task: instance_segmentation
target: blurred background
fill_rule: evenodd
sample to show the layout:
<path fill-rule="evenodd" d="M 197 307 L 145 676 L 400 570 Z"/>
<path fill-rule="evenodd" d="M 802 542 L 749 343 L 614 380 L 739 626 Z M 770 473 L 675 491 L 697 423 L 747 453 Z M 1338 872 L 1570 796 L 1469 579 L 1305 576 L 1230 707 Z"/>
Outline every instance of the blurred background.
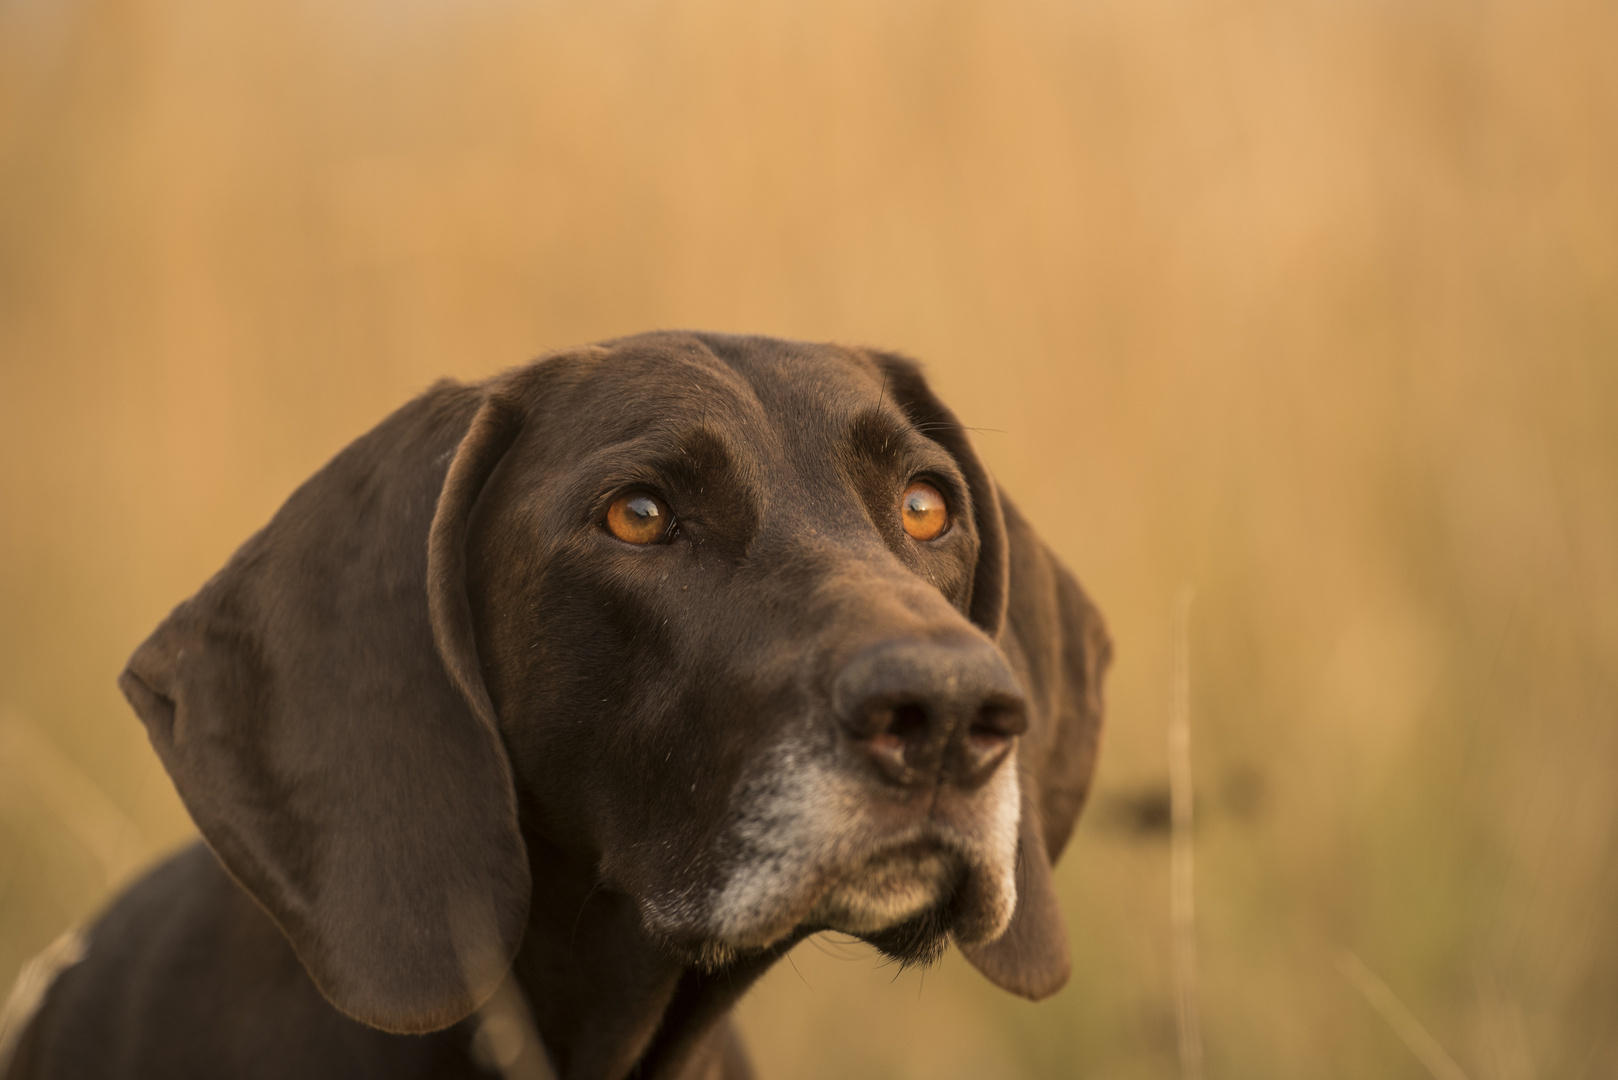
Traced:
<path fill-rule="evenodd" d="M 807 942 L 745 1001 L 741 1019 L 762 1077 L 1178 1077 L 1169 913 L 1166 749 L 1174 597 L 1194 588 L 1188 635 L 1202 1024 L 1209 1077 L 1424 1077 L 1431 1071 L 1408 1046 L 1416 1023 L 1471 1080 L 1618 1076 L 1618 62 L 1618 8 L 1602 0 L 359 0 L 0 0 L 0 981 L 192 829 L 113 680 L 131 649 L 331 454 L 441 374 L 478 378 L 553 348 L 664 326 L 878 343 L 921 357 L 1007 488 L 1093 593 L 1117 637 L 1107 738 L 1094 800 L 1058 870 L 1074 944 L 1072 985 L 1038 1007 L 997 992 L 958 959 L 902 976 L 847 941 Z"/>

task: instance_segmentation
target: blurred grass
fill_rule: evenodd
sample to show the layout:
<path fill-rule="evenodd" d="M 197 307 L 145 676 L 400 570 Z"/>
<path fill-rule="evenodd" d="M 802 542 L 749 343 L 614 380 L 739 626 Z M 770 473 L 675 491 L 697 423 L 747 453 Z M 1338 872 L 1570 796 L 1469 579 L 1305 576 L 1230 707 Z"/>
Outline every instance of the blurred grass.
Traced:
<path fill-rule="evenodd" d="M 1146 825 L 1163 782 L 1171 597 L 1186 584 L 1199 595 L 1191 633 L 1203 1024 L 1209 1077 L 1424 1077 L 1423 1068 L 1335 966 L 1343 948 L 1362 959 L 1474 1080 L 1618 1074 L 1618 832 L 1618 64 L 1618 8 L 1596 0 L 1291 0 L 977 0 L 612 0 L 551 2 L 12 0 L 0 5 L 0 701 L 134 824 L 129 851 L 91 850 L 36 787 L 42 772 L 27 750 L 0 755 L 0 980 L 106 898 L 108 869 L 180 842 L 189 825 L 111 681 L 131 648 L 330 454 L 440 373 L 476 377 L 554 347 L 662 325 L 878 342 L 922 356 L 1012 493 L 1098 597 L 1120 643 L 1098 799 L 1060 869 L 1075 944 L 1074 984 L 1040 1007 L 1010 1001 L 959 963 L 897 979 L 845 944 L 802 946 L 741 1008 L 764 1076 L 1173 1077 L 1166 843 Z"/>

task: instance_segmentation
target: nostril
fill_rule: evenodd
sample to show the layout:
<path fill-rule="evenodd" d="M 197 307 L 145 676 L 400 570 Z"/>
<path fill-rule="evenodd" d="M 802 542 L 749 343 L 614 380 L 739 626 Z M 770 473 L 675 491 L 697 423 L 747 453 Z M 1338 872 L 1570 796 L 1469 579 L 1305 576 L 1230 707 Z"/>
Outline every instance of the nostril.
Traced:
<path fill-rule="evenodd" d="M 992 699 L 979 707 L 954 758 L 953 782 L 968 788 L 976 787 L 991 777 L 1011 752 L 1012 740 L 1027 730 L 1027 712 L 1020 701 Z"/>
<path fill-rule="evenodd" d="M 1005 739 L 1025 733 L 1027 726 L 1026 710 L 1020 703 L 992 701 L 981 706 L 970 728 L 970 733 L 974 738 L 987 739 Z"/>
<path fill-rule="evenodd" d="M 878 739 L 901 743 L 924 737 L 932 721 L 930 712 L 925 705 L 914 701 L 873 701 L 857 711 L 844 722 L 848 733 L 857 740 L 869 741 Z"/>
<path fill-rule="evenodd" d="M 918 769 L 925 771 L 925 761 L 917 758 L 917 754 L 926 755 L 925 749 L 934 726 L 932 714 L 924 703 L 914 700 L 901 700 L 896 703 L 890 701 L 875 703 L 860 711 L 858 723 L 849 725 L 849 733 L 863 750 L 892 779 L 908 785 L 919 778 Z"/>
<path fill-rule="evenodd" d="M 902 703 L 892 708 L 886 733 L 904 742 L 909 742 L 925 733 L 929 725 L 929 716 L 925 707 L 917 703 Z"/>

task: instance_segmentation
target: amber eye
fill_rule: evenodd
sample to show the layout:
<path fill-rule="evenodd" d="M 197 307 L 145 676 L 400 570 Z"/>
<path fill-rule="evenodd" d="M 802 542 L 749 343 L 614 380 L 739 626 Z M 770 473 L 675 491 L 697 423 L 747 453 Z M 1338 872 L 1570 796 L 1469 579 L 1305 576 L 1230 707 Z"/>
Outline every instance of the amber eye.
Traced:
<path fill-rule="evenodd" d="M 613 502 L 607 513 L 606 522 L 609 531 L 618 539 L 632 544 L 643 545 L 658 542 L 667 533 L 672 517 L 667 507 L 660 499 L 645 493 L 622 495 Z"/>
<path fill-rule="evenodd" d="M 904 491 L 901 502 L 903 523 L 906 533 L 914 539 L 921 541 L 930 541 L 941 535 L 948 527 L 950 518 L 947 504 L 942 494 L 931 484 L 919 480 L 911 483 Z"/>

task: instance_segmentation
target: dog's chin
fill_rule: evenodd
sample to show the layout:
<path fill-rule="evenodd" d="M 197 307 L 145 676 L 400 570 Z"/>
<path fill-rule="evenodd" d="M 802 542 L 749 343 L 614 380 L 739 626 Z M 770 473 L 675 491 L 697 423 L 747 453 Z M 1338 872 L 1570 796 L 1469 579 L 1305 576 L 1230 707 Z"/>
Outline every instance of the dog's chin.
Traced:
<path fill-rule="evenodd" d="M 796 889 L 777 867 L 771 874 L 740 879 L 743 886 L 708 895 L 733 899 L 738 895 L 755 902 L 746 906 L 688 902 L 684 897 L 642 902 L 647 929 L 679 956 L 707 971 L 718 970 L 762 953 L 780 954 L 807 935 L 820 931 L 836 931 L 860 938 L 905 965 L 930 963 L 941 957 L 951 939 L 969 945 L 995 939 L 1007 928 L 1016 899 L 1012 860 L 986 860 L 981 849 L 961 842 L 949 831 L 919 830 L 908 838 L 865 853 L 858 861 L 836 868 L 805 868 Z M 774 902 L 759 905 L 749 892 L 760 893 Z M 749 917 L 724 918 L 738 907 Z"/>
<path fill-rule="evenodd" d="M 942 959 L 951 938 L 953 920 L 947 907 L 940 905 L 926 910 L 904 922 L 877 932 L 858 935 L 884 955 L 898 962 L 902 968 L 930 966 Z"/>
<path fill-rule="evenodd" d="M 1004 931 L 1015 896 L 1006 895 L 1006 883 L 950 849 L 919 843 L 880 854 L 834 884 L 816 904 L 808 922 L 815 929 L 838 930 L 860 938 L 903 966 L 928 966 L 941 959 L 951 939 L 971 944 L 995 938 Z"/>
<path fill-rule="evenodd" d="M 947 907 L 964 872 L 959 858 L 934 844 L 917 843 L 881 852 L 832 882 L 813 907 L 805 921 L 812 925 L 864 937 L 877 935 L 913 921 L 931 911 Z"/>
<path fill-rule="evenodd" d="M 930 844 L 915 844 L 881 853 L 833 884 L 817 902 L 806 922 L 812 927 L 843 932 L 861 938 L 904 966 L 927 966 L 942 958 L 955 923 L 956 908 L 969 872 L 958 855 Z"/>
<path fill-rule="evenodd" d="M 816 899 L 805 898 L 794 928 L 769 933 L 770 945 L 760 941 L 730 942 L 706 938 L 675 947 L 703 970 L 718 970 L 753 954 L 785 946 L 817 931 L 835 931 L 858 937 L 906 966 L 931 964 L 942 956 L 959 919 L 963 898 L 972 894 L 972 875 L 961 855 L 938 844 L 922 841 L 880 851 L 833 878 Z"/>

